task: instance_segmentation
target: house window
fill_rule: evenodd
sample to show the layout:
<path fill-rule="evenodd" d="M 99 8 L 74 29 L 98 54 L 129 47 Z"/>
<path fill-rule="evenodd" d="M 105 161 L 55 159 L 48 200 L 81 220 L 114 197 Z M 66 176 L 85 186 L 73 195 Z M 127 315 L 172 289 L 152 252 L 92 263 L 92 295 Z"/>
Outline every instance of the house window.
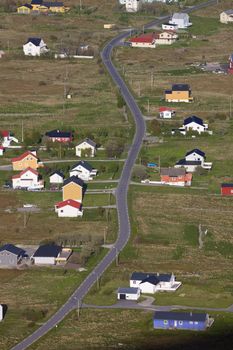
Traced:
<path fill-rule="evenodd" d="M 136 281 L 134 279 L 133 284 L 136 284 Z"/>
<path fill-rule="evenodd" d="M 164 324 L 167 325 L 168 323 L 168 321 L 166 320 L 164 320 Z"/>
<path fill-rule="evenodd" d="M 193 321 L 190 321 L 189 324 L 193 324 Z"/>
<path fill-rule="evenodd" d="M 63 210 L 61 210 L 61 213 L 63 213 Z"/>
<path fill-rule="evenodd" d="M 179 325 L 183 325 L 183 321 L 179 321 Z"/>
<path fill-rule="evenodd" d="M 193 323 L 196 325 L 199 323 L 197 321 Z"/>

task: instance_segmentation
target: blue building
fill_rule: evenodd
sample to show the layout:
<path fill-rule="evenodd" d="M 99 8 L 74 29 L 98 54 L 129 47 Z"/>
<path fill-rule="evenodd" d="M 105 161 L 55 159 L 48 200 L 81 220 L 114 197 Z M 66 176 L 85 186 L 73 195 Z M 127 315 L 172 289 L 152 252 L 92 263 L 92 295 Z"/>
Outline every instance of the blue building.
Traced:
<path fill-rule="evenodd" d="M 156 311 L 154 315 L 153 322 L 154 329 L 165 329 L 169 330 L 173 329 L 190 330 L 202 331 L 209 327 L 212 323 L 210 322 L 209 315 L 205 313 L 182 312 L 172 312 L 160 311 Z"/>

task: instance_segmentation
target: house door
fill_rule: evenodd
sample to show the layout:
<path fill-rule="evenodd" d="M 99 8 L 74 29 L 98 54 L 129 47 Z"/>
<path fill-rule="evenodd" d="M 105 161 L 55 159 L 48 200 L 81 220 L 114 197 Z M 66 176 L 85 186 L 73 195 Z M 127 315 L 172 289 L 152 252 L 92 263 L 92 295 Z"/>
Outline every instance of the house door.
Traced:
<path fill-rule="evenodd" d="M 120 294 L 120 298 L 121 300 L 125 300 L 126 299 L 126 295 L 124 294 Z"/>
<path fill-rule="evenodd" d="M 177 328 L 177 321 L 175 319 L 174 324 L 174 328 Z"/>

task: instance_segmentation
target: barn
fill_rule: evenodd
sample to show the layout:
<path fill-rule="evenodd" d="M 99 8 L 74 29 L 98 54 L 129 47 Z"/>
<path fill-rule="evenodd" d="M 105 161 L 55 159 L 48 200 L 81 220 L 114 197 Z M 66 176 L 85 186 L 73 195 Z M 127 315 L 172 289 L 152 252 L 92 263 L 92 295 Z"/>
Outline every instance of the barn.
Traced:
<path fill-rule="evenodd" d="M 232 196 L 233 194 L 233 183 L 224 183 L 222 184 L 221 185 L 221 195 L 224 196 Z"/>
<path fill-rule="evenodd" d="M 130 287 L 126 288 L 119 288 L 117 292 L 117 299 L 120 300 L 138 300 L 140 296 L 140 290 L 139 288 L 135 288 Z"/>

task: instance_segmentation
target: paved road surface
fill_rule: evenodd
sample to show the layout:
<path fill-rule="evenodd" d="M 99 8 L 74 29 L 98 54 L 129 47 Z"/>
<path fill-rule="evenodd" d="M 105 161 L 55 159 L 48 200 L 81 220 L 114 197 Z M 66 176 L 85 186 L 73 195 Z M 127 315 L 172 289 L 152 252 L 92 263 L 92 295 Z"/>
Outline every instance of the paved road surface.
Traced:
<path fill-rule="evenodd" d="M 136 125 L 136 130 L 132 144 L 129 150 L 127 159 L 126 159 L 118 185 L 116 193 L 116 202 L 118 210 L 118 215 L 119 229 L 117 241 L 113 247 L 98 265 L 94 269 L 83 282 L 75 291 L 67 301 L 51 318 L 32 334 L 14 347 L 11 350 L 24 350 L 45 334 L 63 320 L 66 315 L 77 306 L 77 303 L 81 301 L 98 279 L 116 258 L 121 250 L 124 248 L 130 236 L 130 226 L 127 202 L 127 195 L 132 169 L 141 146 L 145 132 L 145 122 L 142 114 L 132 95 L 121 77 L 114 66 L 111 60 L 112 49 L 120 44 L 120 42 L 130 35 L 130 30 L 129 30 L 120 34 L 115 38 L 112 39 L 104 48 L 101 54 L 102 61 L 115 83 L 118 87 L 132 114 Z M 192 10 L 201 8 L 216 3 L 216 0 L 212 0 L 205 3 L 186 10 L 186 12 L 191 12 Z M 158 25 L 163 21 L 169 18 L 164 16 L 163 20 L 161 19 L 156 20 L 144 26 L 145 29 L 148 29 L 154 25 Z"/>

